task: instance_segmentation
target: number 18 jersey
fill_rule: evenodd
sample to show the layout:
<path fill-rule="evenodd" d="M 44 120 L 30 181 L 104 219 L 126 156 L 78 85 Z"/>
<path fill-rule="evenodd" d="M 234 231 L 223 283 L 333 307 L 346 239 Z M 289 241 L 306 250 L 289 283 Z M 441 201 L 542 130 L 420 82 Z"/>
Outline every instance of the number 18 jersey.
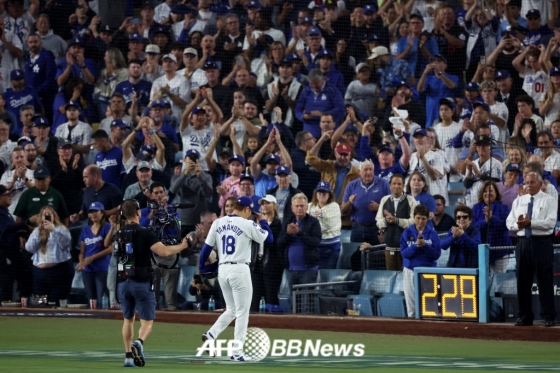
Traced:
<path fill-rule="evenodd" d="M 207 238 L 205 242 L 208 245 L 217 249 L 218 256 L 220 264 L 226 262 L 234 262 L 247 263 L 251 261 L 251 241 L 263 244 L 268 235 L 267 231 L 261 228 L 254 222 L 235 215 L 228 215 L 214 221 L 211 227 Z"/>

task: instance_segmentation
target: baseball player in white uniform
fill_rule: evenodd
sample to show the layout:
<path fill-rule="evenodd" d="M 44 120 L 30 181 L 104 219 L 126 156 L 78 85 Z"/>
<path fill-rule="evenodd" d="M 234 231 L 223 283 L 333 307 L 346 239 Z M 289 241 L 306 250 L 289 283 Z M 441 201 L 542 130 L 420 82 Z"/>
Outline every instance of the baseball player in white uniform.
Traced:
<path fill-rule="evenodd" d="M 244 196 L 237 199 L 233 214 L 225 216 L 214 221 L 201 251 L 199 262 L 200 273 L 208 272 L 210 266 L 206 266 L 206 261 L 212 251 L 216 246 L 218 257 L 218 278 L 226 305 L 226 310 L 218 319 L 208 332 L 202 335 L 203 342 L 209 339 L 216 339 L 231 322 L 236 319 L 234 338 L 241 346 L 245 343 L 250 308 L 253 291 L 249 266 L 251 259 L 251 240 L 260 244 L 273 242 L 273 235 L 264 216 L 257 214 L 260 226 L 247 219 L 253 212 L 254 204 L 250 197 Z M 235 353 L 229 358 L 234 361 L 249 361 L 250 357 L 244 355 L 243 350 L 233 352 Z"/>

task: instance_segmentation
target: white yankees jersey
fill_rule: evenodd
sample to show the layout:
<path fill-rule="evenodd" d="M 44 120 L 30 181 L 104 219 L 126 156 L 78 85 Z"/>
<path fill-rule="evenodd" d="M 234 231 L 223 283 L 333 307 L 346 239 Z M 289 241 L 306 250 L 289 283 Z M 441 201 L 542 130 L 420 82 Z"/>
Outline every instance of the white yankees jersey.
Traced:
<path fill-rule="evenodd" d="M 484 176 L 495 178 L 502 181 L 502 163 L 497 160 L 491 157 L 481 165 L 480 158 L 474 161 L 473 162 L 483 175 Z M 484 181 L 478 178 L 473 171 L 472 175 L 472 179 L 474 182 L 471 188 L 467 190 L 467 194 L 465 200 L 466 204 L 472 208 L 478 201 L 479 192 L 483 185 Z"/>
<path fill-rule="evenodd" d="M 261 228 L 254 222 L 235 215 L 228 215 L 214 221 L 211 227 L 207 238 L 205 242 L 208 245 L 217 249 L 218 256 L 220 264 L 227 262 L 248 263 L 251 261 L 251 241 L 263 244 L 268 235 L 267 231 Z"/>
<path fill-rule="evenodd" d="M 443 126 L 442 123 L 438 123 L 434 128 L 437 137 L 440 145 L 445 152 L 447 158 L 448 164 L 455 165 L 459 161 L 459 157 L 461 152 L 461 148 L 454 148 L 452 145 L 452 141 L 454 137 L 458 134 L 461 129 L 461 125 L 457 122 L 453 122 L 448 126 Z M 450 175 L 450 181 L 454 182 L 456 181 L 460 181 L 461 179 L 460 175 Z"/>
<path fill-rule="evenodd" d="M 414 171 L 418 171 L 424 175 L 426 179 L 428 187 L 428 192 L 433 195 L 436 194 L 447 195 L 447 187 L 443 188 L 442 187 L 438 180 L 433 180 L 428 174 L 423 164 L 419 159 L 416 152 L 414 152 L 411 157 L 409 168 L 409 177 Z M 445 161 L 440 153 L 430 150 L 425 156 L 431 166 L 440 173 L 442 179 L 444 174 L 446 165 L 445 166 Z M 408 183 L 408 177 L 407 180 L 405 184 Z"/>

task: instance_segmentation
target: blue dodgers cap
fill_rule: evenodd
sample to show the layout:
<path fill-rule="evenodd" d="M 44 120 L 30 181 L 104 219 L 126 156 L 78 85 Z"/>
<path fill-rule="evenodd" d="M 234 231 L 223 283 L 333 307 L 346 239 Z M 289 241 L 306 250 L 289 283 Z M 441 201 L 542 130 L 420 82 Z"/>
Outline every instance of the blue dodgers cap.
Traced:
<path fill-rule="evenodd" d="M 46 117 L 39 116 L 33 120 L 34 126 L 35 127 L 45 126 L 46 127 L 50 126 L 48 119 L 44 118 Z"/>
<path fill-rule="evenodd" d="M 218 65 L 214 62 L 206 62 L 203 67 L 203 70 L 215 69 L 219 70 L 219 69 Z"/>
<path fill-rule="evenodd" d="M 478 107 L 482 107 L 485 111 L 490 112 L 490 107 L 485 102 L 479 101 L 474 101 L 472 104 L 473 110 Z"/>
<path fill-rule="evenodd" d="M 420 14 L 418 14 L 414 13 L 416 14 L 411 14 L 409 18 L 411 20 L 413 19 L 411 18 L 416 18 L 422 21 L 423 23 L 424 21 L 424 19 L 422 15 Z"/>
<path fill-rule="evenodd" d="M 448 98 L 441 98 L 439 101 L 439 105 L 445 105 L 449 107 L 455 112 L 456 106 L 455 100 L 451 97 L 446 97 Z"/>
<path fill-rule="evenodd" d="M 217 14 L 219 16 L 223 16 L 229 14 L 233 12 L 229 5 L 224 4 L 221 4 L 212 11 Z"/>
<path fill-rule="evenodd" d="M 539 18 L 541 18 L 541 15 L 540 10 L 536 9 L 529 9 L 531 10 L 527 11 L 525 18 L 527 18 L 531 16 L 535 16 Z"/>
<path fill-rule="evenodd" d="M 331 186 L 329 182 L 323 180 L 319 182 L 316 188 L 317 191 L 331 192 Z"/>
<path fill-rule="evenodd" d="M 154 158 L 153 157 L 154 154 L 146 150 L 142 150 L 138 152 L 136 156 L 136 159 L 140 161 L 150 161 Z M 141 168 L 136 168 L 139 169 Z"/>
<path fill-rule="evenodd" d="M 247 8 L 256 8 L 261 9 L 262 7 L 262 6 L 259 1 L 251 1 L 247 4 Z"/>
<path fill-rule="evenodd" d="M 558 75 L 560 75 L 560 67 L 553 67 L 549 72 L 549 76 Z"/>
<path fill-rule="evenodd" d="M 100 202 L 92 202 L 88 207 L 88 212 L 91 211 L 105 211 L 105 209 L 104 205 Z"/>
<path fill-rule="evenodd" d="M 511 77 L 510 73 L 506 70 L 500 70 L 496 72 L 495 77 L 496 80 L 501 79 L 509 78 Z"/>
<path fill-rule="evenodd" d="M 300 61 L 302 60 L 300 56 L 299 55 L 295 53 L 290 53 L 292 54 L 288 54 L 285 58 L 290 61 Z"/>
<path fill-rule="evenodd" d="M 436 54 L 432 57 L 442 60 L 442 61 L 447 64 L 447 59 L 441 54 Z"/>
<path fill-rule="evenodd" d="M 58 140 L 57 147 L 59 149 L 64 148 L 66 146 L 72 146 L 72 143 L 66 139 L 62 138 Z"/>
<path fill-rule="evenodd" d="M 309 29 L 307 33 L 307 36 L 317 35 L 322 36 L 322 33 L 319 28 L 313 27 Z"/>
<path fill-rule="evenodd" d="M 49 169 L 44 165 L 40 165 L 42 166 L 38 166 L 34 171 L 34 178 L 37 179 L 46 179 L 46 178 L 51 176 Z"/>
<path fill-rule="evenodd" d="M 84 47 L 84 46 L 81 39 L 78 37 L 73 37 L 68 44 L 68 48 L 74 45 L 79 45 L 80 47 Z"/>
<path fill-rule="evenodd" d="M 308 17 L 302 17 L 300 20 L 300 25 L 306 23 L 313 24 L 313 22 L 312 18 Z"/>
<path fill-rule="evenodd" d="M 400 87 L 404 85 L 410 89 L 412 89 L 412 87 L 410 83 L 405 80 L 395 80 L 392 82 L 393 87 L 398 89 Z"/>
<path fill-rule="evenodd" d="M 190 157 L 192 155 L 196 156 L 199 160 L 200 158 L 200 153 L 195 149 L 191 149 L 187 151 L 185 157 L 186 159 L 186 157 Z"/>
<path fill-rule="evenodd" d="M 419 135 L 427 137 L 427 132 L 426 130 L 422 128 L 419 128 L 415 130 L 413 134 L 413 137 L 417 137 L 415 136 Z"/>
<path fill-rule="evenodd" d="M 201 112 L 205 114 L 206 114 L 206 112 L 204 108 L 199 106 L 197 106 L 192 109 L 191 114 L 194 115 L 200 112 Z"/>
<path fill-rule="evenodd" d="M 120 128 L 121 129 L 125 129 L 129 127 L 122 119 L 118 118 L 117 118 L 113 120 L 110 125 L 111 128 L 116 127 Z"/>
<path fill-rule="evenodd" d="M 291 67 L 292 65 L 292 60 L 290 60 L 290 59 L 286 57 L 287 58 L 283 58 L 280 63 L 279 66 L 286 65 Z"/>
<path fill-rule="evenodd" d="M 373 4 L 369 4 L 369 5 L 364 6 L 362 12 L 364 15 L 368 13 L 375 13 L 377 12 L 377 8 Z"/>
<path fill-rule="evenodd" d="M 474 82 L 470 82 L 465 85 L 465 90 L 470 91 L 480 91 L 480 89 L 478 83 Z"/>
<path fill-rule="evenodd" d="M 325 49 L 322 49 L 317 53 L 316 58 L 318 58 L 327 57 L 332 59 L 333 57 L 333 53 Z"/>
<path fill-rule="evenodd" d="M 389 146 L 385 145 L 381 145 L 378 150 L 378 154 L 381 154 L 383 152 L 388 152 L 394 155 L 394 153 L 393 149 Z"/>
<path fill-rule="evenodd" d="M 265 159 L 265 163 L 268 163 L 270 161 L 274 161 L 279 164 L 281 163 L 280 160 L 280 159 L 277 155 L 273 154 L 271 154 Z"/>
<path fill-rule="evenodd" d="M 519 172 L 521 174 L 522 171 L 519 165 L 520 164 L 513 163 L 509 163 L 506 167 L 505 171 L 507 172 L 510 171 L 515 172 Z"/>
<path fill-rule="evenodd" d="M 82 108 L 80 104 L 76 101 L 69 101 L 65 106 L 65 110 L 67 110 L 71 107 L 77 108 L 78 110 L 82 110 Z"/>
<path fill-rule="evenodd" d="M 276 175 L 284 174 L 289 175 L 291 175 L 291 171 L 290 168 L 284 166 L 279 166 L 276 172 Z"/>
<path fill-rule="evenodd" d="M 245 163 L 245 161 L 243 156 L 235 154 L 234 154 L 229 158 L 228 163 L 233 163 L 231 162 L 237 161 L 241 163 L 243 166 Z"/>
<path fill-rule="evenodd" d="M 130 35 L 129 38 L 130 41 L 135 41 L 144 42 L 144 39 L 142 35 L 138 33 L 134 33 Z"/>
<path fill-rule="evenodd" d="M 380 41 L 380 39 L 378 35 L 376 34 L 369 34 L 367 38 L 368 42 L 379 41 Z"/>
<path fill-rule="evenodd" d="M 11 71 L 10 76 L 10 80 L 18 80 L 23 79 L 25 78 L 24 71 L 19 69 Z"/>
<path fill-rule="evenodd" d="M 251 210 L 253 210 L 255 206 L 254 207 L 254 203 L 251 197 L 246 196 L 242 196 L 237 199 L 237 203 L 243 205 L 243 206 L 251 208 Z"/>
<path fill-rule="evenodd" d="M 164 100 L 155 100 L 151 102 L 150 108 L 153 108 L 157 106 L 165 107 L 165 103 L 166 104 Z"/>
<path fill-rule="evenodd" d="M 344 129 L 343 134 L 345 134 L 349 132 L 352 132 L 358 135 L 359 135 L 359 131 L 358 130 L 355 126 L 351 125 L 349 125 Z"/>
<path fill-rule="evenodd" d="M 152 155 L 156 153 L 156 149 L 153 146 L 149 145 L 143 145 L 140 149 L 140 151 L 145 151 L 151 153 Z"/>
<path fill-rule="evenodd" d="M 254 184 L 255 182 L 254 177 L 252 175 L 248 174 L 242 174 L 240 177 L 240 182 L 244 180 L 249 180 Z"/>

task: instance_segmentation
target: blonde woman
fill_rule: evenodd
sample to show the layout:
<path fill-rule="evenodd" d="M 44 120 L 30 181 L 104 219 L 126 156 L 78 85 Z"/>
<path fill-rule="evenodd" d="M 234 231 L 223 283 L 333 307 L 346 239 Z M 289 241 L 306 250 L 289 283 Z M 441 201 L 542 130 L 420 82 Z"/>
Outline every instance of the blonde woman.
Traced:
<path fill-rule="evenodd" d="M 319 247 L 320 253 L 319 268 L 324 269 L 335 269 L 337 264 L 341 246 L 340 240 L 341 228 L 341 214 L 340 207 L 335 200 L 333 191 L 329 182 L 323 180 L 319 182 L 313 194 L 312 201 L 310 202 L 308 211 L 310 215 L 318 219 L 321 225 L 322 237 Z"/>
<path fill-rule="evenodd" d="M 543 99 L 540 103 L 539 110 L 539 114 L 544 117 L 544 125 L 546 129 L 549 129 L 554 121 L 560 116 L 560 68 L 554 66 L 549 72 L 549 78 L 550 80 L 547 92 L 544 94 Z"/>
<path fill-rule="evenodd" d="M 502 168 L 504 173 L 509 164 L 514 164 L 518 165 L 521 170 L 526 163 L 526 157 L 527 159 L 525 148 L 520 147 L 516 146 L 510 146 L 509 150 L 507 153 L 507 158 L 502 163 Z"/>
<path fill-rule="evenodd" d="M 57 302 L 61 299 L 67 299 L 70 293 L 74 272 L 70 253 L 71 245 L 71 236 L 69 230 L 62 224 L 56 211 L 50 206 L 45 206 L 39 211 L 38 226 L 33 231 L 25 245 L 25 250 L 32 254 L 33 268 L 33 294 L 42 295 L 47 295 L 49 302 Z"/>
<path fill-rule="evenodd" d="M 109 106 L 111 98 L 117 84 L 128 79 L 129 75 L 126 63 L 122 54 L 118 48 L 109 48 L 105 53 L 104 58 L 105 66 L 98 78 L 94 88 L 94 94 L 98 99 L 99 113 L 105 113 L 108 106 Z"/>

